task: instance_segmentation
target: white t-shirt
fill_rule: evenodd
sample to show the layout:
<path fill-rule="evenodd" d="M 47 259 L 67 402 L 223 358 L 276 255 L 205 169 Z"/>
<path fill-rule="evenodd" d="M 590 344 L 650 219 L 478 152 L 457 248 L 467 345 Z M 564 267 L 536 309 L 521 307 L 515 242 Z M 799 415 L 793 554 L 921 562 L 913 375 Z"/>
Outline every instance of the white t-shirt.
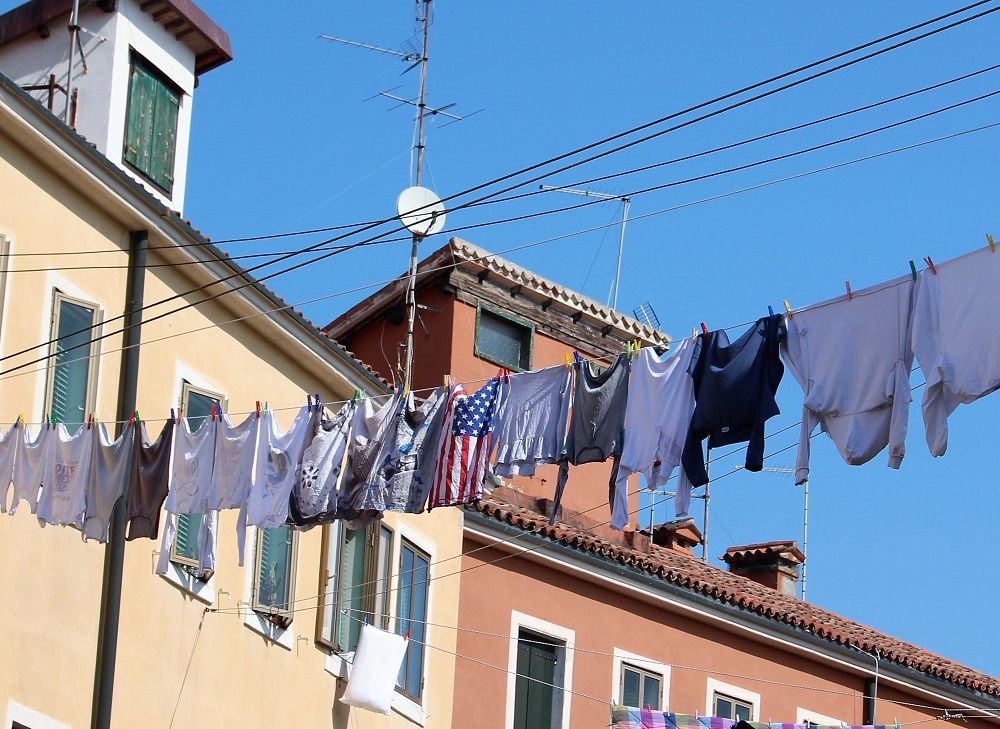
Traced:
<path fill-rule="evenodd" d="M 87 483 L 91 475 L 91 461 L 97 430 L 91 427 L 81 426 L 72 437 L 64 424 L 58 423 L 55 428 L 52 449 L 51 470 L 38 502 L 37 515 L 40 523 L 56 525 L 71 525 L 82 529 L 86 501 Z"/>

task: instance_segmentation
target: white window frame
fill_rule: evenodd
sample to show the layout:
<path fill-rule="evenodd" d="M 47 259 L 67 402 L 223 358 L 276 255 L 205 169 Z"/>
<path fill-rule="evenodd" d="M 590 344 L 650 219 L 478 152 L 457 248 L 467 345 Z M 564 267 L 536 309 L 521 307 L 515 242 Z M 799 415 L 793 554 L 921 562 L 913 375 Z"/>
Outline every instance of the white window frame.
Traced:
<path fill-rule="evenodd" d="M 298 533 L 289 527 L 289 534 L 291 539 L 288 572 L 288 605 L 284 608 L 260 604 L 258 600 L 261 560 L 261 550 L 255 548 L 254 554 L 251 599 L 251 609 L 273 623 L 276 616 L 287 620 L 287 625 L 290 626 L 295 610 L 294 598 L 297 572 L 298 542 Z M 255 547 L 262 545 L 263 529 L 257 527 L 256 532 Z"/>
<path fill-rule="evenodd" d="M 711 678 L 707 678 L 706 685 L 706 716 L 714 716 L 714 700 L 716 692 L 728 696 L 751 705 L 752 709 L 751 721 L 759 721 L 760 713 L 760 694 L 741 687 L 730 684 Z"/>
<path fill-rule="evenodd" d="M 256 568 L 244 570 L 245 576 L 244 600 L 241 606 L 245 610 L 243 620 L 245 626 L 274 643 L 290 651 L 294 648 L 295 639 L 293 632 L 294 620 L 285 627 L 275 624 L 263 614 L 256 612 L 253 608 L 253 594 Z M 248 529 L 246 548 L 254 558 L 256 563 L 256 552 L 259 529 Z M 290 597 L 290 602 L 295 600 L 294 582 Z"/>
<path fill-rule="evenodd" d="M 562 690 L 553 723 L 555 728 L 570 729 L 570 718 L 573 662 L 575 643 L 575 630 L 526 614 L 511 610 L 511 618 L 508 663 L 507 697 L 506 706 L 505 729 L 513 729 L 518 641 L 521 629 L 534 633 L 561 643 L 557 648 L 557 653 L 561 660 L 557 665 L 555 682 Z"/>
<path fill-rule="evenodd" d="M 34 710 L 24 706 L 12 700 L 8 700 L 6 719 L 2 729 L 12 729 L 14 722 L 31 729 L 71 729 L 70 725 L 57 721 Z"/>
<path fill-rule="evenodd" d="M 616 648 L 613 649 L 612 693 L 610 694 L 618 705 L 622 705 L 621 686 L 623 668 L 625 664 L 659 676 L 661 680 L 661 705 L 658 709 L 662 710 L 670 704 L 667 700 L 669 693 L 671 669 L 669 664 Z"/>
<path fill-rule="evenodd" d="M 843 720 L 835 718 L 797 706 L 795 724 L 802 725 L 809 723 L 819 725 L 840 727 L 846 725 Z"/>
<path fill-rule="evenodd" d="M 100 344 L 100 338 L 104 316 L 104 309 L 100 304 L 65 292 L 61 287 L 54 286 L 52 290 L 49 330 L 49 358 L 46 370 L 46 380 L 43 407 L 43 418 L 47 418 L 53 408 L 53 391 L 55 379 L 55 362 L 60 311 L 60 304 L 64 302 L 92 310 L 92 333 L 90 347 L 87 353 L 88 361 L 87 390 L 81 423 L 85 422 L 88 414 L 94 412 L 98 379 Z M 73 360 L 82 358 L 82 354 Z"/>

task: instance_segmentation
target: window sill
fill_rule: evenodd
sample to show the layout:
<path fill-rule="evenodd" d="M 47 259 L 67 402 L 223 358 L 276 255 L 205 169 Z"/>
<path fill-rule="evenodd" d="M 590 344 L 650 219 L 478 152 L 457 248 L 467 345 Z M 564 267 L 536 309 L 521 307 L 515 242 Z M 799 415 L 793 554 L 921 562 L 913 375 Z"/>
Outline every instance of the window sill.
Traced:
<path fill-rule="evenodd" d="M 216 593 L 214 581 L 214 575 L 207 580 L 200 579 L 184 568 L 170 561 L 167 566 L 167 571 L 160 575 L 163 579 L 182 589 L 190 595 L 208 605 L 214 604 L 216 597 Z"/>
<path fill-rule="evenodd" d="M 425 726 L 427 718 L 426 712 L 421 704 L 406 696 L 396 691 L 391 702 L 391 706 L 393 710 L 415 723 L 421 726 Z"/>
<path fill-rule="evenodd" d="M 244 625 L 274 643 L 290 651 L 294 646 L 294 639 L 290 624 L 286 630 L 273 623 L 269 620 L 251 609 L 247 608 L 247 613 L 244 618 Z"/>

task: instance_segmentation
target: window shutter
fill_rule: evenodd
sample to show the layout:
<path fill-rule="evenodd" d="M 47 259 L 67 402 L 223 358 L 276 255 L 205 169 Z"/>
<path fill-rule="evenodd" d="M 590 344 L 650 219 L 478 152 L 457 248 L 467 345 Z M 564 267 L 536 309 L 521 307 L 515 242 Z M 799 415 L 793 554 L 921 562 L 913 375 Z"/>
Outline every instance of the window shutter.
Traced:
<path fill-rule="evenodd" d="M 50 410 L 58 421 L 70 425 L 83 423 L 86 417 L 91 362 L 88 358 L 92 333 L 85 330 L 94 323 L 94 310 L 56 297 L 57 310 L 56 353 L 52 375 L 52 392 Z"/>
<path fill-rule="evenodd" d="M 338 578 L 337 609 L 338 628 L 337 633 L 337 647 L 343 651 L 351 651 L 356 647 L 360 632 L 362 616 L 362 588 L 365 559 L 365 545 L 367 534 L 367 529 L 346 530 L 341 560 L 341 567 Z"/>
<path fill-rule="evenodd" d="M 179 92 L 162 80 L 138 58 L 133 58 L 131 72 L 123 157 L 126 162 L 169 193 L 172 189 L 180 99 Z"/>
<path fill-rule="evenodd" d="M 291 534 L 288 527 L 262 529 L 260 537 L 260 554 L 258 580 L 258 605 L 287 610 L 289 605 L 288 587 L 290 566 Z"/>
<path fill-rule="evenodd" d="M 190 561 L 196 564 L 199 559 L 198 536 L 202 514 L 180 514 L 177 518 L 177 533 L 174 550 L 176 557 L 186 562 Z"/>

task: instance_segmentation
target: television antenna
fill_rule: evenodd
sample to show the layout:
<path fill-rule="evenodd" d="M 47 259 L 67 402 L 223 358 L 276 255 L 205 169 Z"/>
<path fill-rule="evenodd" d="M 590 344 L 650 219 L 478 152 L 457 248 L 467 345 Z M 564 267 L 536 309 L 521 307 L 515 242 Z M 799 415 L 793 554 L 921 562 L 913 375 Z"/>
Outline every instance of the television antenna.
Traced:
<path fill-rule="evenodd" d="M 630 197 L 625 195 L 617 195 L 575 188 L 540 185 L 540 189 L 544 191 L 555 191 L 607 200 L 618 200 L 622 202 L 623 208 L 616 271 L 608 297 L 608 306 L 617 310 L 620 277 L 625 231 L 630 203 Z"/>
<path fill-rule="evenodd" d="M 427 106 L 426 100 L 429 34 L 432 0 L 416 0 L 417 10 L 416 21 L 421 28 L 419 48 L 410 47 L 397 51 L 355 41 L 324 35 L 320 38 L 350 46 L 397 57 L 411 64 L 403 73 L 420 68 L 419 94 L 416 99 L 409 99 L 384 91 L 376 95 L 381 96 L 415 108 L 415 139 L 413 147 L 416 151 L 415 185 L 403 191 L 397 200 L 397 212 L 403 225 L 413 234 L 407 287 L 405 300 L 408 313 L 404 383 L 404 393 L 411 390 L 414 332 L 417 306 L 415 298 L 418 244 L 426 237 L 440 231 L 444 224 L 445 210 L 437 195 L 421 186 L 423 161 L 425 146 L 425 122 L 428 117 L 443 116 L 453 120 L 447 124 L 461 121 L 465 118 L 446 111 L 456 105 L 451 104 L 438 108 Z"/>

